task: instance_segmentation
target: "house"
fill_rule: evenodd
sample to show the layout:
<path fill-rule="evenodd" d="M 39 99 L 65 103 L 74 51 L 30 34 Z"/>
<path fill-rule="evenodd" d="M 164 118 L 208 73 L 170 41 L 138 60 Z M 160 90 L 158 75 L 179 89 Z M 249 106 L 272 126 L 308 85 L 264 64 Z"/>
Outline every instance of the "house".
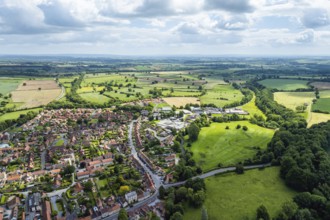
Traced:
<path fill-rule="evenodd" d="M 198 107 L 190 107 L 191 111 L 196 114 L 201 115 L 199 114 L 204 114 L 204 112 L 202 108 Z"/>
<path fill-rule="evenodd" d="M 82 185 L 78 182 L 77 182 L 74 187 L 74 193 L 77 194 L 83 191 L 83 189 Z"/>
<path fill-rule="evenodd" d="M 11 216 L 11 220 L 17 220 L 18 218 L 18 207 L 16 206 L 12 209 Z"/>
<path fill-rule="evenodd" d="M 13 196 L 14 197 L 10 197 L 8 200 L 7 205 L 8 209 L 13 209 L 15 207 L 20 205 L 21 204 L 20 201 L 19 197 Z"/>
<path fill-rule="evenodd" d="M 43 220 L 49 220 L 53 219 L 51 217 L 51 206 L 49 201 L 45 200 L 43 203 L 42 208 L 42 214 Z"/>
<path fill-rule="evenodd" d="M 102 164 L 101 160 L 98 160 L 94 161 L 90 162 L 89 161 L 88 166 L 92 166 L 96 168 L 98 168 L 102 166 Z"/>
<path fill-rule="evenodd" d="M 10 183 L 17 181 L 19 181 L 21 176 L 16 174 L 17 175 L 8 176 L 7 178 L 7 182 Z"/>
<path fill-rule="evenodd" d="M 162 111 L 160 112 L 169 113 L 173 110 L 172 109 L 171 107 L 162 107 L 161 110 Z"/>
<path fill-rule="evenodd" d="M 126 201 L 130 204 L 135 202 L 136 200 L 137 202 L 137 195 L 136 191 L 131 191 L 133 192 L 126 193 L 125 196 Z"/>
<path fill-rule="evenodd" d="M 85 178 L 89 178 L 90 174 L 90 172 L 88 171 L 84 171 L 82 172 L 78 172 L 76 175 L 78 180 L 85 179 Z"/>
<path fill-rule="evenodd" d="M 103 166 L 112 165 L 113 163 L 113 159 L 112 158 L 109 158 L 102 160 L 102 164 Z"/>

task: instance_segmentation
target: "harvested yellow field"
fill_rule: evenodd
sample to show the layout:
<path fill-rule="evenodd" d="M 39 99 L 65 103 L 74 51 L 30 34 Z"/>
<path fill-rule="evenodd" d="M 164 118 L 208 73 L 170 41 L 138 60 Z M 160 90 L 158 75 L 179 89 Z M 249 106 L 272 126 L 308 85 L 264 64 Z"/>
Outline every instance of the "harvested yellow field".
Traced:
<path fill-rule="evenodd" d="M 60 96 L 62 92 L 61 88 L 58 85 L 55 81 L 47 80 L 34 80 L 32 81 L 24 81 L 15 91 L 11 92 L 12 96 L 12 100 L 15 104 L 16 102 L 20 103 L 24 103 L 20 107 L 20 109 L 27 108 L 32 108 L 37 107 L 42 105 L 46 105 Z"/>
<path fill-rule="evenodd" d="M 296 107 L 300 106 L 305 104 L 308 105 L 308 110 L 312 103 L 312 101 L 315 97 L 315 94 L 312 92 L 277 92 L 275 93 L 274 94 L 274 100 L 280 104 L 284 106 L 293 110 L 296 110 Z"/>
<path fill-rule="evenodd" d="M 320 113 L 311 112 L 310 117 L 308 123 L 308 127 L 311 127 L 312 125 L 324 122 L 328 122 L 326 121 L 330 120 L 330 114 L 326 114 Z"/>
<path fill-rule="evenodd" d="M 173 105 L 177 107 L 185 106 L 187 104 L 200 104 L 200 100 L 198 98 L 192 97 L 169 97 L 167 98 L 163 98 L 164 101 L 171 106 L 173 106 Z"/>
<path fill-rule="evenodd" d="M 22 91 L 37 90 L 40 88 L 42 90 L 48 90 L 59 89 L 59 87 L 57 83 L 53 80 L 27 80 L 20 84 L 16 90 L 18 91 Z"/>

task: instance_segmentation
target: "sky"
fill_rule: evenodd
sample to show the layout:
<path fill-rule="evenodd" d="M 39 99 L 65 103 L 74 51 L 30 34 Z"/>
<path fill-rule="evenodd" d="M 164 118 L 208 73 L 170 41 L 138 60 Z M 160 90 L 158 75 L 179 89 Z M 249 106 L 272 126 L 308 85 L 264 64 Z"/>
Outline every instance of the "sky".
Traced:
<path fill-rule="evenodd" d="M 306 55 L 330 55 L 330 0 L 0 0 L 0 54 L 87 54 L 136 55 L 273 55 L 277 56 Z"/>

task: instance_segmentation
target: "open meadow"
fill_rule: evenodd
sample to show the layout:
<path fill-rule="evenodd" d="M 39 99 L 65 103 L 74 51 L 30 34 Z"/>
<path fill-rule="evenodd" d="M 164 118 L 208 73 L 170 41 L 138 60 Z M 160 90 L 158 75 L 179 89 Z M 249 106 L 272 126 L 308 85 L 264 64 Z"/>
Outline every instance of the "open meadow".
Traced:
<path fill-rule="evenodd" d="M 23 80 L 24 79 L 14 78 L 2 78 L 1 76 L 0 81 L 0 92 L 2 95 L 6 95 L 11 92 L 15 90 L 20 84 Z"/>
<path fill-rule="evenodd" d="M 217 85 L 212 88 L 213 89 L 207 90 L 206 94 L 200 97 L 200 100 L 202 104 L 214 104 L 219 107 L 222 107 L 227 104 L 230 104 L 237 101 L 241 101 L 243 97 L 243 95 L 240 91 L 235 89 L 230 85 Z"/>
<path fill-rule="evenodd" d="M 304 80 L 292 79 L 268 79 L 260 81 L 258 83 L 268 88 L 282 90 L 290 91 L 298 89 L 303 89 L 308 88 L 308 84 L 307 86 L 308 81 Z"/>
<path fill-rule="evenodd" d="M 257 107 L 255 102 L 256 100 L 255 94 L 254 96 L 253 94 L 253 98 L 247 103 L 239 107 L 240 108 L 245 111 L 249 113 L 250 114 L 246 117 L 250 117 L 255 115 L 262 116 L 265 120 L 266 118 L 266 117 L 264 113 Z"/>
<path fill-rule="evenodd" d="M 320 124 L 318 123 L 326 122 L 330 120 L 330 114 L 326 114 L 322 113 L 311 112 L 311 115 L 308 121 L 308 127 L 310 127 L 315 124 Z"/>
<path fill-rule="evenodd" d="M 16 90 L 11 92 L 12 96 L 12 99 L 13 103 L 25 103 L 20 106 L 20 108 L 32 108 L 37 107 L 42 105 L 46 105 L 60 96 L 62 92 L 62 90 L 55 81 L 49 80 L 28 80 L 20 84 Z"/>
<path fill-rule="evenodd" d="M 216 168 L 220 162 L 224 166 L 230 166 L 249 158 L 253 157 L 257 151 L 256 147 L 260 147 L 261 149 L 265 149 L 268 142 L 270 141 L 274 134 L 274 130 L 263 128 L 245 121 L 237 121 L 239 122 L 221 123 L 212 123 L 209 127 L 205 127 L 201 130 L 197 141 L 192 144 L 191 149 L 193 153 L 193 157 L 198 165 L 205 171 Z M 247 126 L 249 130 L 245 131 L 241 128 L 236 130 L 236 125 Z M 225 129 L 228 125 L 229 129 Z"/>
<path fill-rule="evenodd" d="M 267 209 L 271 217 L 271 218 L 276 217 L 282 206 L 286 201 L 291 201 L 296 192 L 288 188 L 280 177 L 278 167 L 272 167 L 261 170 L 254 170 L 246 171 L 241 176 L 234 173 L 225 174 L 205 179 L 206 187 L 206 199 L 203 206 L 207 209 L 208 219 L 213 220 L 246 219 L 256 219 L 256 210 L 260 205 L 264 205 Z M 201 209 L 186 208 L 184 220 L 201 219 Z"/>

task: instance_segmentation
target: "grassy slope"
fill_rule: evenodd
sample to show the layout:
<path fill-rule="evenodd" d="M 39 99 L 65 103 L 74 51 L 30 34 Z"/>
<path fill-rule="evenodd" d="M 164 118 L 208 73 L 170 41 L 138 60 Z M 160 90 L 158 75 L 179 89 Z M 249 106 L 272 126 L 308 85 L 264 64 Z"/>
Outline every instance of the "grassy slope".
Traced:
<path fill-rule="evenodd" d="M 307 81 L 303 80 L 285 79 L 268 79 L 258 82 L 262 85 L 268 88 L 272 88 L 282 90 L 295 90 L 301 88 L 308 88 L 307 83 Z"/>
<path fill-rule="evenodd" d="M 217 167 L 220 162 L 225 166 L 235 164 L 253 156 L 257 152 L 251 147 L 258 146 L 264 149 L 274 134 L 273 130 L 262 128 L 247 121 L 238 121 L 240 122 L 222 123 L 212 123 L 210 127 L 202 128 L 198 140 L 192 144 L 191 150 L 194 153 L 193 158 L 196 160 L 197 164 L 201 166 L 203 170 L 209 170 Z M 244 131 L 241 129 L 235 129 L 238 124 L 242 126 L 246 125 L 248 127 L 248 131 Z M 224 129 L 227 125 L 231 128 L 228 130 Z"/>
<path fill-rule="evenodd" d="M 256 219 L 256 209 L 262 204 L 266 206 L 271 217 L 275 217 L 280 209 L 283 203 L 290 200 L 295 194 L 295 192 L 286 187 L 283 181 L 279 176 L 279 168 L 275 167 L 271 167 L 263 170 L 255 170 L 247 171 L 242 175 L 238 175 L 233 173 L 207 178 L 205 181 L 207 190 L 206 193 L 206 200 L 204 204 L 208 212 L 209 220 L 255 219 Z M 185 213 L 184 219 L 188 220 L 201 218 L 201 210 L 189 208 Z"/>
<path fill-rule="evenodd" d="M 266 117 L 262 111 L 256 106 L 255 102 L 256 98 L 255 95 L 254 95 L 250 102 L 247 103 L 240 107 L 241 108 L 246 111 L 249 112 L 250 116 L 252 116 L 256 114 L 256 115 L 260 115 L 264 117 L 266 120 Z"/>

